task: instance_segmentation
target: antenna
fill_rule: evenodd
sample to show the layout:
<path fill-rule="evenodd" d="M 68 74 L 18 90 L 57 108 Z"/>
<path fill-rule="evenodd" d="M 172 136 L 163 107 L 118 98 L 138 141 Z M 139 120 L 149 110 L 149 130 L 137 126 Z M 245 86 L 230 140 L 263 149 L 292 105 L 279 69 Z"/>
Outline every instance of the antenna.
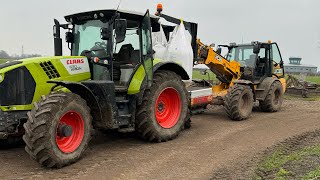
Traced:
<path fill-rule="evenodd" d="M 116 12 L 117 12 L 121 4 L 122 0 L 119 0 L 119 4 L 118 4 Z"/>

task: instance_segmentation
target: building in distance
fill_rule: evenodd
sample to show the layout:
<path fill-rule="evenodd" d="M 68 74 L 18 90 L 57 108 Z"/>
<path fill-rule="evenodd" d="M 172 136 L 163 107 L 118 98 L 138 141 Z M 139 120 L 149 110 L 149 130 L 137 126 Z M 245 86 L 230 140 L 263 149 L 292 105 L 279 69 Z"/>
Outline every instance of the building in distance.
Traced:
<path fill-rule="evenodd" d="M 312 65 L 302 64 L 301 63 L 302 58 L 298 57 L 290 57 L 289 60 L 289 64 L 284 64 L 284 68 L 286 73 L 301 74 L 299 73 L 310 74 L 316 74 L 317 72 L 317 66 Z"/>

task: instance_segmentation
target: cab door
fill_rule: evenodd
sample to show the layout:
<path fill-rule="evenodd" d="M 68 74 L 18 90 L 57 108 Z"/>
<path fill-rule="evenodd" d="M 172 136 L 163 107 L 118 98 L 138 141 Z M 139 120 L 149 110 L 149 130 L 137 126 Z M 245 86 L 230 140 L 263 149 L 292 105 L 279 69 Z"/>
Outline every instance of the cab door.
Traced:
<path fill-rule="evenodd" d="M 146 13 L 140 22 L 140 26 L 141 32 L 140 30 L 141 52 L 142 62 L 144 67 L 148 84 L 148 86 L 149 88 L 152 84 L 153 74 L 153 50 L 152 48 L 151 23 L 149 11 L 148 9 Z"/>
<path fill-rule="evenodd" d="M 283 62 L 280 51 L 279 50 L 278 45 L 276 43 L 272 43 L 271 46 L 271 52 L 272 68 L 272 74 L 275 75 L 280 78 L 284 77 L 284 71 Z"/>

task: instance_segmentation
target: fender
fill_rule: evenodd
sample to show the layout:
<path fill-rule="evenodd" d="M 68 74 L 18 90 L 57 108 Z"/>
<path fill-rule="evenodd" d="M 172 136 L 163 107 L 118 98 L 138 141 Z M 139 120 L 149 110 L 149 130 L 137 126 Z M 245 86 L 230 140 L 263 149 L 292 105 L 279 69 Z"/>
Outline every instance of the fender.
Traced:
<path fill-rule="evenodd" d="M 240 84 L 250 86 L 253 92 L 254 92 L 254 83 L 253 85 L 252 81 L 246 80 L 236 80 L 232 83 L 236 84 Z"/>
<path fill-rule="evenodd" d="M 236 80 L 232 83 L 237 84 L 242 84 L 246 85 L 253 86 L 253 83 L 251 81 L 247 80 Z"/>
<path fill-rule="evenodd" d="M 256 95 L 254 87 L 254 83 L 253 85 L 252 81 L 246 80 L 236 80 L 233 82 L 235 86 L 235 84 L 240 84 L 248 86 L 250 86 L 250 88 L 251 88 L 253 93 L 254 99 L 256 99 Z"/>
<path fill-rule="evenodd" d="M 269 77 L 265 78 L 258 86 L 257 84 L 256 91 L 256 99 L 261 101 L 265 100 L 266 97 L 269 90 L 271 86 L 275 81 L 279 81 L 281 83 L 279 79 L 272 77 Z"/>
<path fill-rule="evenodd" d="M 132 78 L 131 78 L 128 90 L 128 94 L 131 95 L 137 94 L 143 92 L 145 88 L 146 84 L 145 82 L 146 76 L 144 66 L 141 64 L 135 71 L 133 74 Z M 168 70 L 176 73 L 181 76 L 182 79 L 185 80 L 189 80 L 190 78 L 184 68 L 178 64 L 174 62 L 170 62 L 162 61 L 158 59 L 156 59 L 152 62 L 154 62 L 153 67 L 153 74 L 157 72 L 159 70 Z"/>
<path fill-rule="evenodd" d="M 89 88 L 84 85 L 80 83 L 67 81 L 58 81 L 50 80 L 52 81 L 47 81 L 47 83 L 56 84 L 52 89 L 52 91 L 55 87 L 60 86 L 64 87 L 70 90 L 71 92 L 76 94 L 83 98 L 86 101 L 88 105 L 92 110 L 93 119 L 94 119 L 99 122 L 103 121 L 102 120 L 102 113 L 100 105 L 97 100 L 93 93 Z"/>
<path fill-rule="evenodd" d="M 153 72 L 156 73 L 156 71 L 161 70 L 166 70 L 174 72 L 180 76 L 184 80 L 189 80 L 190 78 L 188 74 L 182 66 L 174 62 L 162 62 L 155 64 L 153 68 Z"/>

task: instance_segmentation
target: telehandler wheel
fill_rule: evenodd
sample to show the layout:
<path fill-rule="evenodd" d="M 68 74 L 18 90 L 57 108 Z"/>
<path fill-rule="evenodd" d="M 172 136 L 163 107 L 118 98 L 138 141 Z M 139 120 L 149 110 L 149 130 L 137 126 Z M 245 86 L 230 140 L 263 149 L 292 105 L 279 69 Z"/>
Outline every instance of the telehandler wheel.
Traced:
<path fill-rule="evenodd" d="M 264 101 L 259 101 L 259 104 L 262 111 L 267 112 L 275 112 L 279 111 L 282 105 L 283 99 L 283 89 L 282 85 L 279 81 L 275 81 L 271 86 L 266 97 Z"/>
<path fill-rule="evenodd" d="M 182 82 L 181 77 L 174 73 L 170 71 L 159 71 L 154 74 L 153 84 L 150 89 L 145 90 L 142 103 L 138 106 L 137 110 L 136 121 L 136 128 L 138 133 L 143 139 L 154 142 L 162 142 L 174 139 L 179 134 L 181 130 L 190 125 L 189 118 L 189 100 L 190 100 L 188 91 L 186 89 L 184 82 Z"/>
<path fill-rule="evenodd" d="M 252 111 L 253 105 L 253 95 L 252 90 L 249 86 L 245 85 L 234 85 L 229 89 L 227 94 L 225 98 L 225 109 L 227 114 L 229 118 L 236 121 L 240 121 L 248 118 L 250 115 Z"/>
<path fill-rule="evenodd" d="M 91 138 L 92 124 L 92 119 L 89 108 L 84 100 L 78 95 L 71 93 L 53 93 L 48 96 L 42 96 L 42 100 L 38 103 L 35 103 L 34 109 L 28 113 L 29 120 L 24 124 L 25 132 L 23 139 L 26 144 L 25 150 L 31 157 L 45 167 L 53 167 L 60 168 L 75 162 L 80 158 L 87 147 Z"/>

